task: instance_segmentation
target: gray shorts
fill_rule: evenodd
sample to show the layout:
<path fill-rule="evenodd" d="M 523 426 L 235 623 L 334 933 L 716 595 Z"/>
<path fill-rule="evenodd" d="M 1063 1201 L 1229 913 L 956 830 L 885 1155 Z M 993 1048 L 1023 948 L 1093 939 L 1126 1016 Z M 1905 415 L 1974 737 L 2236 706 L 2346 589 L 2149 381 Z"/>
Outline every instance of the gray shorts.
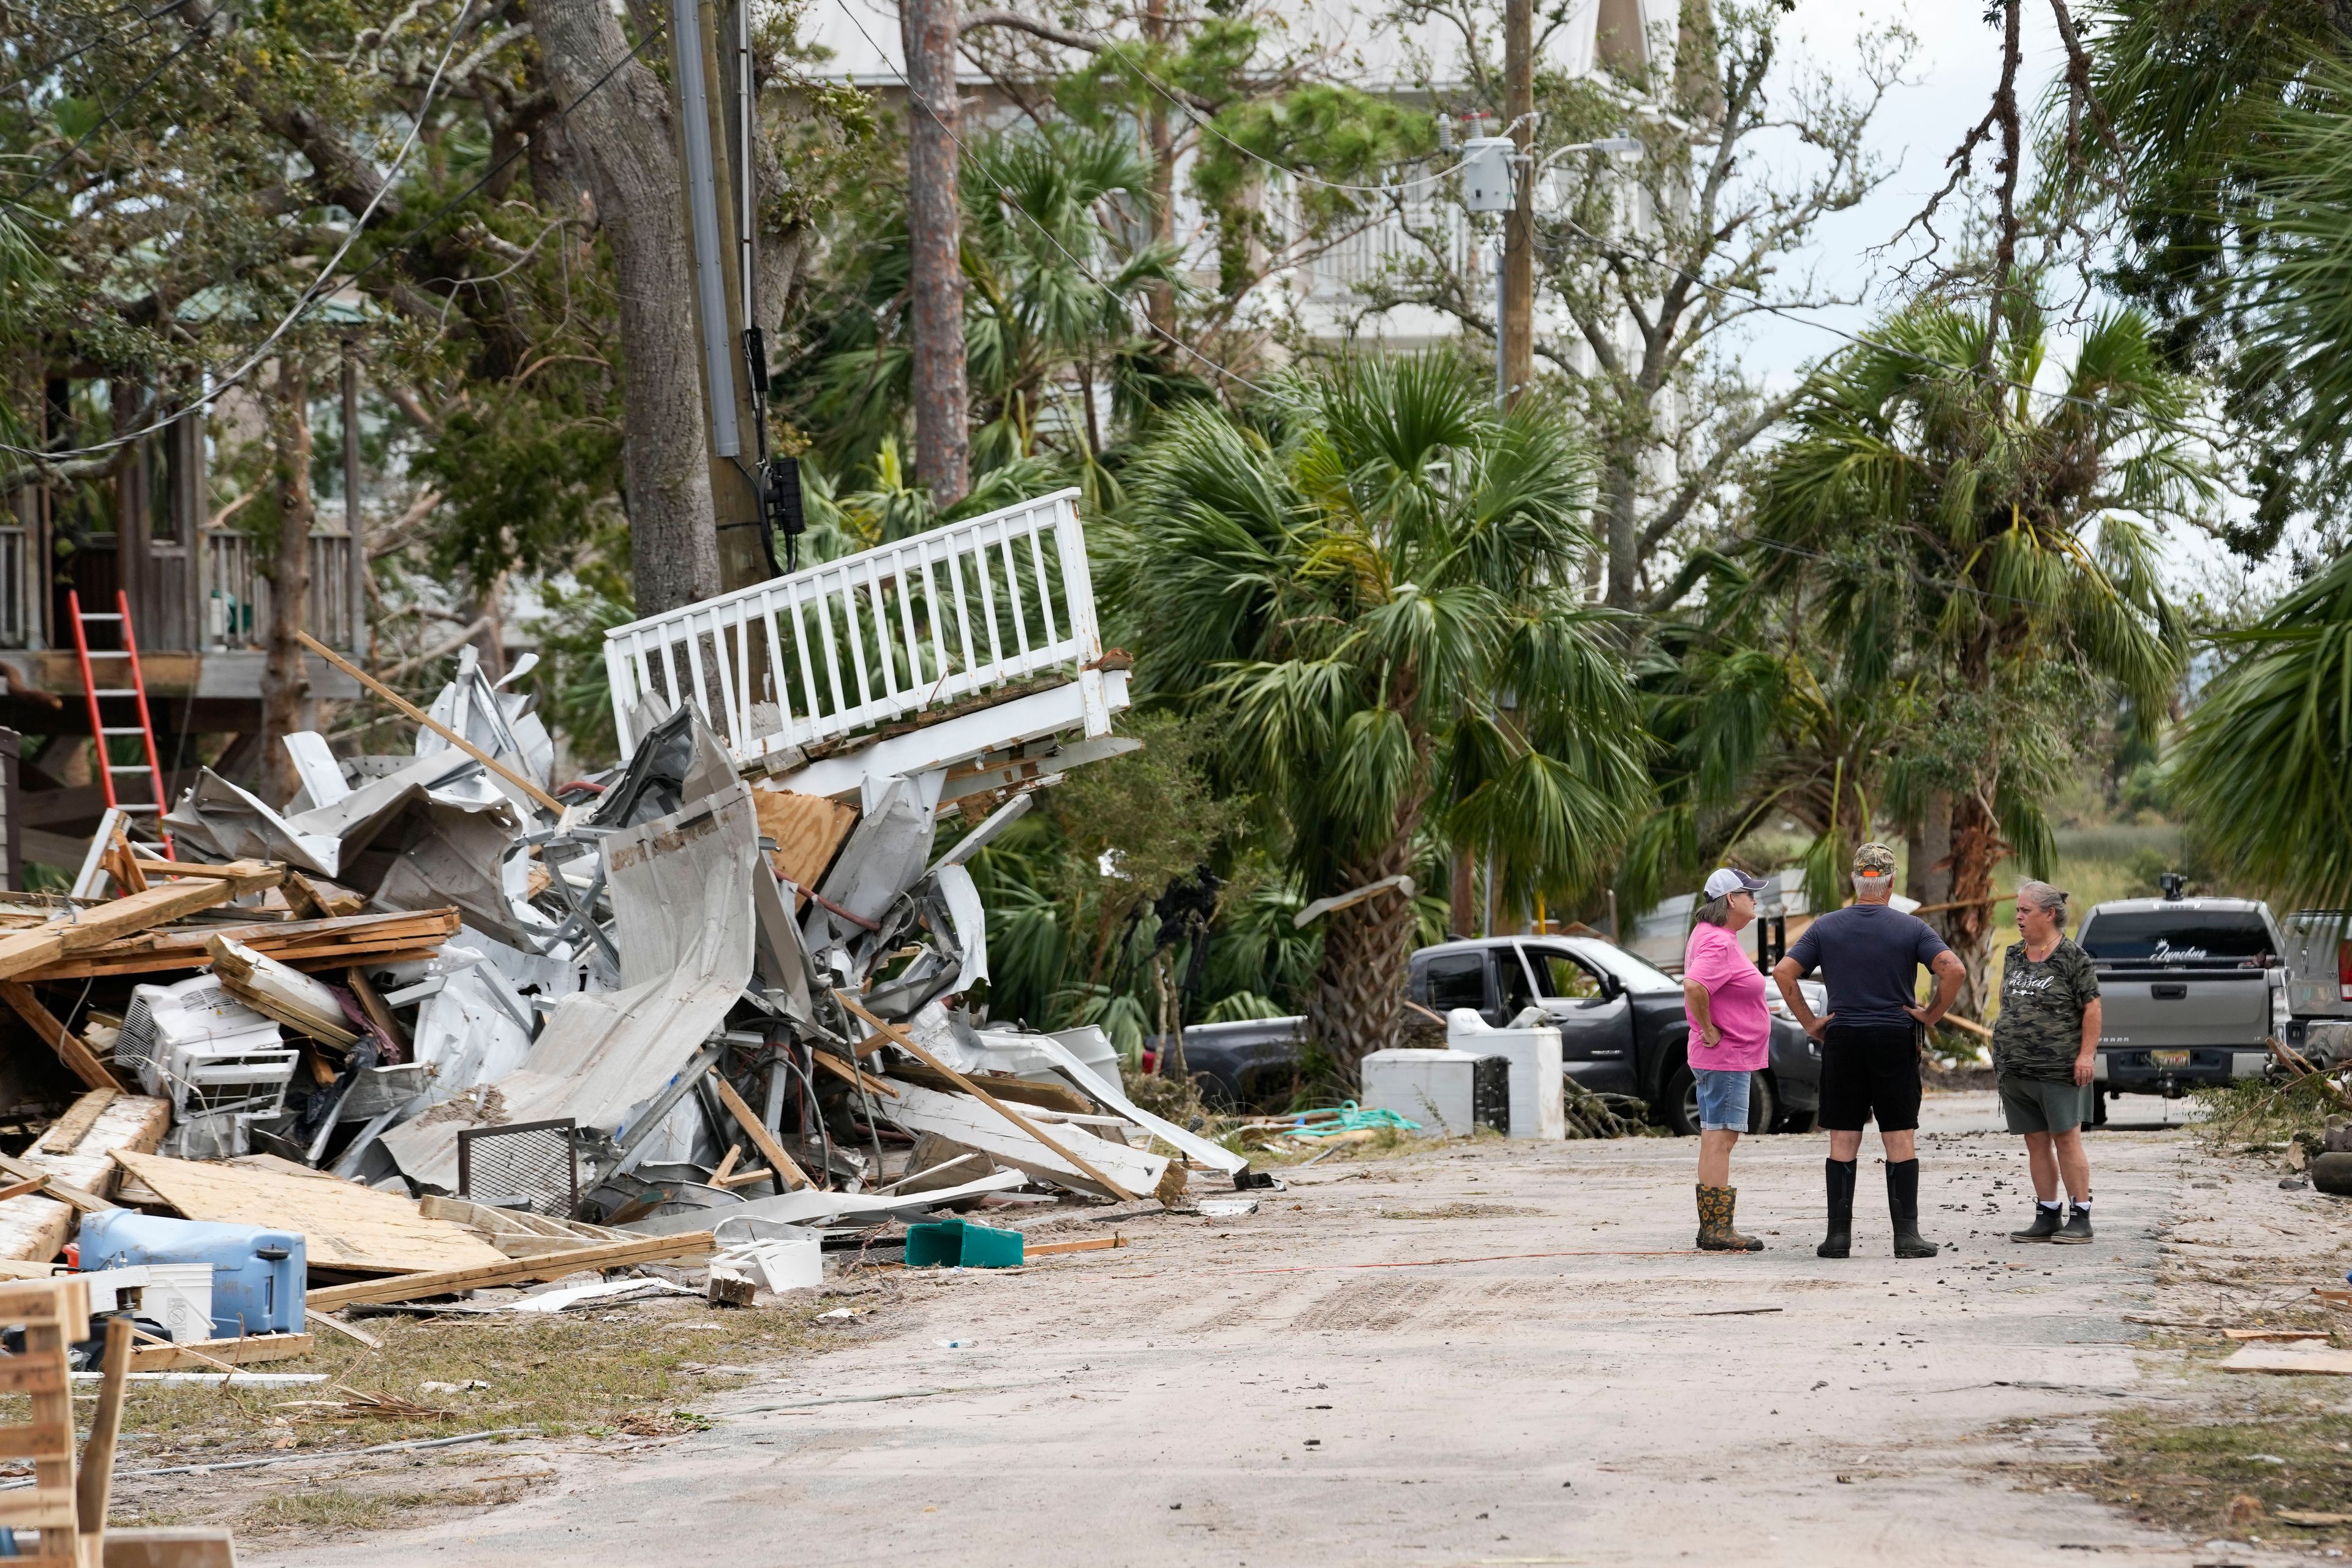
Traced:
<path fill-rule="evenodd" d="M 2089 1121 L 2095 1087 L 2002 1077 L 1998 1079 L 1998 1090 L 2008 1130 L 2013 1133 L 2055 1133 L 2076 1130 Z"/>

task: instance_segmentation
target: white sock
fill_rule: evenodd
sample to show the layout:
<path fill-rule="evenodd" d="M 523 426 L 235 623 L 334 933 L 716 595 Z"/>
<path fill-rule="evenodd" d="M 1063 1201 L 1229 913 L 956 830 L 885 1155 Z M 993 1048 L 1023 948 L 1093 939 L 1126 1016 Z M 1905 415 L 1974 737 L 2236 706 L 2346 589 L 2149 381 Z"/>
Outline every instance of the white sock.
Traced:
<path fill-rule="evenodd" d="M 2037 1206 L 2053 1213 L 2060 1212 L 2063 1208 L 2063 1204 L 2061 1200 L 2037 1200 Z"/>
<path fill-rule="evenodd" d="M 2088 1212 L 2092 1204 L 2091 1198 L 2085 1197 L 2073 1202 L 2075 1209 Z"/>

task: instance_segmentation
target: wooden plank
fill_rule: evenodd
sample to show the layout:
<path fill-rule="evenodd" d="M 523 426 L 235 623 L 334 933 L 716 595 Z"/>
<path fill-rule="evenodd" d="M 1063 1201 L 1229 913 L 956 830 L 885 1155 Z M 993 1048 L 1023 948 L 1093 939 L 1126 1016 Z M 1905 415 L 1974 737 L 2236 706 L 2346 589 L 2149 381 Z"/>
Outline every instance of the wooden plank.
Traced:
<path fill-rule="evenodd" d="M 1016 1079 L 985 1076 L 972 1080 L 1001 1099 L 1046 1110 L 1076 1116 L 1090 1116 L 1097 1110 L 1094 1103 L 1067 1087 Z M 939 1091 L 951 1091 L 958 1087 L 949 1076 L 919 1065 L 897 1064 L 890 1068 L 891 1076 L 918 1086 Z M 1129 1125 L 1123 1118 L 1110 1118 L 1121 1125 Z"/>
<path fill-rule="evenodd" d="M 935 1071 L 940 1072 L 1101 1186 L 1112 1195 L 1123 1201 L 1135 1201 L 1136 1195 L 1045 1134 L 1037 1126 L 915 1043 L 904 1031 L 869 1013 L 845 992 L 835 988 L 833 994 L 851 1013 Z"/>
<path fill-rule="evenodd" d="M 560 816 L 564 809 L 562 803 L 537 784 L 509 768 L 450 727 L 435 719 L 387 686 L 370 676 L 306 632 L 298 630 L 294 636 L 305 646 L 413 721 L 428 729 L 520 791 L 540 805 Z"/>
<path fill-rule="evenodd" d="M 0 1392 L 36 1394 L 60 1392 L 68 1385 L 62 1364 L 51 1364 L 47 1359 L 25 1355 L 0 1356 Z"/>
<path fill-rule="evenodd" d="M 47 1009 L 29 985 L 16 980 L 0 980 L 0 995 L 33 1030 L 90 1089 L 120 1092 L 120 1084 L 87 1046 Z"/>
<path fill-rule="evenodd" d="M 140 858 L 134 861 L 135 868 L 148 879 L 218 879 L 230 883 L 234 897 L 279 887 L 289 873 L 285 864 L 244 859 L 217 865 Z"/>
<path fill-rule="evenodd" d="M 372 1350 L 381 1350 L 384 1342 L 381 1337 L 346 1322 L 332 1315 L 306 1308 L 306 1320 L 319 1326 L 349 1338 Z"/>
<path fill-rule="evenodd" d="M 23 977 L 34 981 L 203 967 L 211 961 L 205 943 L 212 934 L 227 935 L 259 952 L 289 963 L 315 954 L 348 963 L 366 952 L 375 963 L 386 961 L 372 956 L 375 950 L 435 946 L 457 931 L 460 915 L 452 910 L 396 912 L 303 921 L 270 921 L 151 931 L 121 938 L 29 972 Z"/>
<path fill-rule="evenodd" d="M 1071 1163 L 1043 1146 L 969 1095 L 931 1090 L 908 1084 L 899 1101 L 890 1104 L 883 1113 L 910 1133 L 933 1135 L 956 1147 L 982 1152 L 996 1165 L 1015 1167 L 1043 1181 L 1088 1191 L 1108 1192 Z M 1169 1202 L 1182 1196 L 1183 1166 L 1166 1156 L 1096 1138 L 1082 1126 L 1057 1126 L 1055 1134 L 1130 1191 L 1147 1190 Z M 928 1190 L 923 1186 L 904 1183 L 901 1192 Z"/>
<path fill-rule="evenodd" d="M 110 1530 L 105 1537 L 103 1561 L 96 1568 L 237 1568 L 232 1531 L 217 1528 L 167 1527 Z"/>
<path fill-rule="evenodd" d="M 33 1149 L 54 1153 L 69 1153 L 97 1121 L 100 1115 L 121 1092 L 110 1086 L 94 1088 L 89 1092 L 78 1098 L 73 1105 L 37 1140 Z"/>
<path fill-rule="evenodd" d="M 46 1185 L 45 1195 L 68 1205 L 73 1210 L 82 1213 L 108 1212 L 120 1206 L 96 1194 L 58 1179 L 52 1179 Z M 21 1181 L 55 1173 L 6 1155 L 0 1155 L 0 1172 Z"/>
<path fill-rule="evenodd" d="M 751 1139 L 772 1170 L 783 1173 L 789 1185 L 796 1190 L 814 1185 L 805 1173 L 769 1132 L 764 1125 L 723 1075 L 713 1072 L 711 1079 L 722 1103 Z"/>
<path fill-rule="evenodd" d="M 108 1321 L 101 1367 L 102 1377 L 87 1441 L 79 1460 L 77 1490 L 79 1531 L 87 1540 L 103 1540 L 127 1374 L 131 1365 L 132 1323 L 118 1316 Z"/>
<path fill-rule="evenodd" d="M 94 949 L 114 940 L 227 901 L 231 886 L 223 880 L 183 880 L 79 910 L 72 921 L 56 920 L 32 930 L 0 936 L 0 979 L 21 975 L 70 954 Z"/>
<path fill-rule="evenodd" d="M 501 1255 L 457 1225 L 425 1217 L 406 1197 L 311 1173 L 295 1175 L 257 1165 L 189 1162 L 149 1154 L 118 1153 L 113 1158 L 186 1218 L 255 1225 L 303 1232 L 310 1268 L 401 1274 L 434 1269 L 460 1268 L 503 1261 Z"/>
<path fill-rule="evenodd" d="M 443 1270 L 331 1287 L 308 1292 L 307 1305 L 323 1312 L 356 1302 L 402 1301 L 478 1289 L 551 1279 L 586 1269 L 602 1269 L 706 1255 L 717 1249 L 712 1233 L 707 1231 L 579 1247 L 541 1259 L 503 1260 L 494 1267 Z"/>
<path fill-rule="evenodd" d="M 1024 1247 L 1024 1258 L 1124 1247 L 1129 1245 L 1123 1237 L 1116 1235 L 1111 1237 Z"/>
<path fill-rule="evenodd" d="M 382 1036 L 406 1054 L 412 1043 L 408 1033 L 383 1001 L 362 966 L 353 965 L 346 970 L 345 980 L 365 1016 Z"/>
<path fill-rule="evenodd" d="M 301 1358 L 313 1353 L 316 1340 L 311 1333 L 254 1335 L 241 1339 L 214 1340 L 185 1343 L 142 1344 L 132 1352 L 131 1371 L 142 1372 L 214 1369 L 223 1366 L 245 1366 Z"/>
<path fill-rule="evenodd" d="M 39 1192 L 47 1186 L 52 1178 L 45 1174 L 30 1180 L 17 1182 L 0 1190 L 0 1202 Z"/>
<path fill-rule="evenodd" d="M 760 836 L 776 845 L 769 857 L 778 877 L 804 889 L 817 887 L 860 815 L 855 807 L 820 796 L 803 795 L 762 784 L 752 787 L 751 797 Z"/>
<path fill-rule="evenodd" d="M 57 1530 L 71 1534 L 77 1527 L 79 1516 L 74 1494 L 70 1489 L 47 1489 L 38 1488 L 0 1493 L 0 1528 Z"/>
<path fill-rule="evenodd" d="M 70 1436 L 47 1428 L 30 1426 L 0 1426 L 0 1459 L 69 1458 L 73 1453 Z"/>
<path fill-rule="evenodd" d="M 861 1085 L 869 1091 L 895 1098 L 898 1092 L 884 1080 L 856 1068 L 828 1052 L 819 1049 L 812 1052 L 812 1057 L 818 1066 L 837 1078 L 856 1085 Z"/>

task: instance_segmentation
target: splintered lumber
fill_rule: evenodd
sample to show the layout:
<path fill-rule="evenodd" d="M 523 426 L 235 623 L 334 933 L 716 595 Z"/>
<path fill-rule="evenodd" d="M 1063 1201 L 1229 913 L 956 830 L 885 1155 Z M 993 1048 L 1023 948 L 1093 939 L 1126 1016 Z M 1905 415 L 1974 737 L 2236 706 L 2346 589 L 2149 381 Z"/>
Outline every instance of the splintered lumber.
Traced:
<path fill-rule="evenodd" d="M 142 1344 L 131 1352 L 131 1372 L 212 1370 L 303 1358 L 314 1352 L 314 1335 L 306 1333 L 271 1334 L 182 1343 Z"/>
<path fill-rule="evenodd" d="M 834 995 L 847 1010 L 896 1045 L 977 1099 L 1118 1200 L 1134 1202 L 1135 1194 L 1040 1131 L 1035 1124 L 921 1047 L 905 1031 L 868 1012 L 845 992 L 835 988 Z"/>
<path fill-rule="evenodd" d="M 1185 1177 L 1181 1163 L 1160 1154 L 1098 1138 L 1084 1127 L 1065 1123 L 1053 1125 L 1054 1148 L 1045 1146 L 969 1095 L 940 1092 L 904 1083 L 901 1097 L 877 1110 L 911 1134 L 935 1134 L 950 1142 L 984 1152 L 997 1165 L 1016 1168 L 1039 1180 L 1074 1190 L 1116 1194 L 1113 1191 L 1150 1193 L 1166 1202 L 1181 1201 Z"/>
<path fill-rule="evenodd" d="M 458 911 L 451 909 L 334 918 L 303 921 L 280 921 L 155 931 L 111 942 L 42 965 L 23 977 L 33 982 L 205 968 L 212 961 L 205 943 L 214 935 L 229 937 L 257 953 L 298 968 L 340 968 L 362 962 L 382 964 L 430 956 L 459 928 Z"/>
<path fill-rule="evenodd" d="M 229 883 L 233 897 L 279 887 L 289 872 L 284 864 L 244 860 L 217 865 L 139 858 L 132 861 L 132 867 L 152 883 L 163 879 L 219 879 Z"/>
<path fill-rule="evenodd" d="M 408 718 L 435 733 L 529 796 L 534 803 L 561 816 L 564 809 L 562 803 L 541 787 L 509 768 L 455 730 L 439 721 L 306 632 L 297 631 L 295 636 L 309 649 L 356 680 Z"/>
<path fill-rule="evenodd" d="M 43 1005 L 30 986 L 18 980 L 0 980 L 0 994 L 46 1044 L 55 1050 L 65 1065 L 92 1090 L 111 1090 L 119 1087 L 114 1078 L 89 1047 Z"/>
<path fill-rule="evenodd" d="M 216 931 L 206 938 L 206 951 L 211 956 L 213 973 L 233 996 L 274 1021 L 333 1046 L 348 1047 L 361 1037 L 344 1014 L 339 999 L 323 984 Z"/>
<path fill-rule="evenodd" d="M 882 1079 L 861 1070 L 824 1050 L 812 1052 L 812 1060 L 831 1075 L 872 1092 L 895 1098 L 897 1091 Z"/>
<path fill-rule="evenodd" d="M 782 1174 L 792 1188 L 805 1189 L 814 1185 L 809 1177 L 780 1145 L 748 1105 L 722 1075 L 714 1074 L 712 1079 L 721 1102 L 751 1139 L 772 1170 Z"/>
<path fill-rule="evenodd" d="M 175 881 L 72 911 L 71 918 L 53 919 L 40 926 L 0 936 L 0 978 L 26 975 L 69 956 L 105 945 L 118 939 L 229 900 L 232 889 L 229 881 L 215 879 Z"/>
<path fill-rule="evenodd" d="M 1027 1246 L 1024 1252 L 1024 1258 L 1124 1247 L 1130 1244 L 1121 1236 L 1115 1234 L 1111 1237 Z"/>
<path fill-rule="evenodd" d="M 775 846 L 769 858 L 779 879 L 804 889 L 817 887 L 860 815 L 854 806 L 824 797 L 794 793 L 762 784 L 752 787 L 751 799 L 760 836 Z"/>
<path fill-rule="evenodd" d="M 411 1274 L 311 1290 L 305 1299 L 308 1308 L 328 1312 L 352 1303 L 407 1301 L 425 1297 L 556 1278 L 585 1269 L 605 1269 L 703 1256 L 717 1250 L 713 1233 L 706 1231 L 577 1247 L 541 1258 L 505 1260 L 491 1266 Z"/>
<path fill-rule="evenodd" d="M 1082 1116 L 1095 1113 L 1095 1104 L 1066 1087 L 1006 1077 L 984 1076 L 971 1080 L 999 1099 L 1051 1111 Z M 952 1091 L 959 1086 L 945 1074 L 925 1067 L 898 1064 L 890 1068 L 891 1077 L 938 1091 Z"/>
<path fill-rule="evenodd" d="M 313 1268 L 393 1274 L 474 1267 L 505 1261 L 502 1255 L 456 1224 L 425 1217 L 409 1199 L 311 1171 L 298 1174 L 257 1164 L 185 1161 L 142 1153 L 118 1153 L 114 1159 L 184 1218 L 253 1225 L 304 1233 L 307 1264 Z"/>
<path fill-rule="evenodd" d="M 80 1458 L 77 1489 L 78 1527 L 85 1543 L 84 1563 L 89 1561 L 90 1545 L 102 1546 L 110 1498 L 112 1476 L 127 1376 L 131 1363 L 133 1324 L 125 1317 L 109 1319 L 104 1340 L 100 1395 L 93 1412 L 89 1437 Z"/>
<path fill-rule="evenodd" d="M 110 1156 L 117 1150 L 152 1151 L 170 1129 L 169 1101 L 108 1089 L 87 1093 L 19 1159 L 0 1158 L 0 1172 L 15 1185 L 38 1181 L 39 1189 L 0 1199 L 0 1259 L 45 1266 L 61 1250 L 74 1227 L 76 1213 L 100 1212 L 115 1207 L 107 1196 L 114 1188 L 118 1170 Z"/>

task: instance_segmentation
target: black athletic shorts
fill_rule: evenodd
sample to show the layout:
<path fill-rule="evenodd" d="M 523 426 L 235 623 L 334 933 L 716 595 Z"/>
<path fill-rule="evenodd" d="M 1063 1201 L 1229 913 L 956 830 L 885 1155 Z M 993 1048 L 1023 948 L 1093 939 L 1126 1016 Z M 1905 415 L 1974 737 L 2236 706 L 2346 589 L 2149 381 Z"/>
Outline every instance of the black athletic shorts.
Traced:
<path fill-rule="evenodd" d="M 1822 1130 L 1859 1131 L 1874 1118 L 1882 1132 L 1916 1130 L 1922 1097 L 1917 1026 L 1843 1026 L 1832 1023 L 1824 1032 L 1817 1125 Z"/>

